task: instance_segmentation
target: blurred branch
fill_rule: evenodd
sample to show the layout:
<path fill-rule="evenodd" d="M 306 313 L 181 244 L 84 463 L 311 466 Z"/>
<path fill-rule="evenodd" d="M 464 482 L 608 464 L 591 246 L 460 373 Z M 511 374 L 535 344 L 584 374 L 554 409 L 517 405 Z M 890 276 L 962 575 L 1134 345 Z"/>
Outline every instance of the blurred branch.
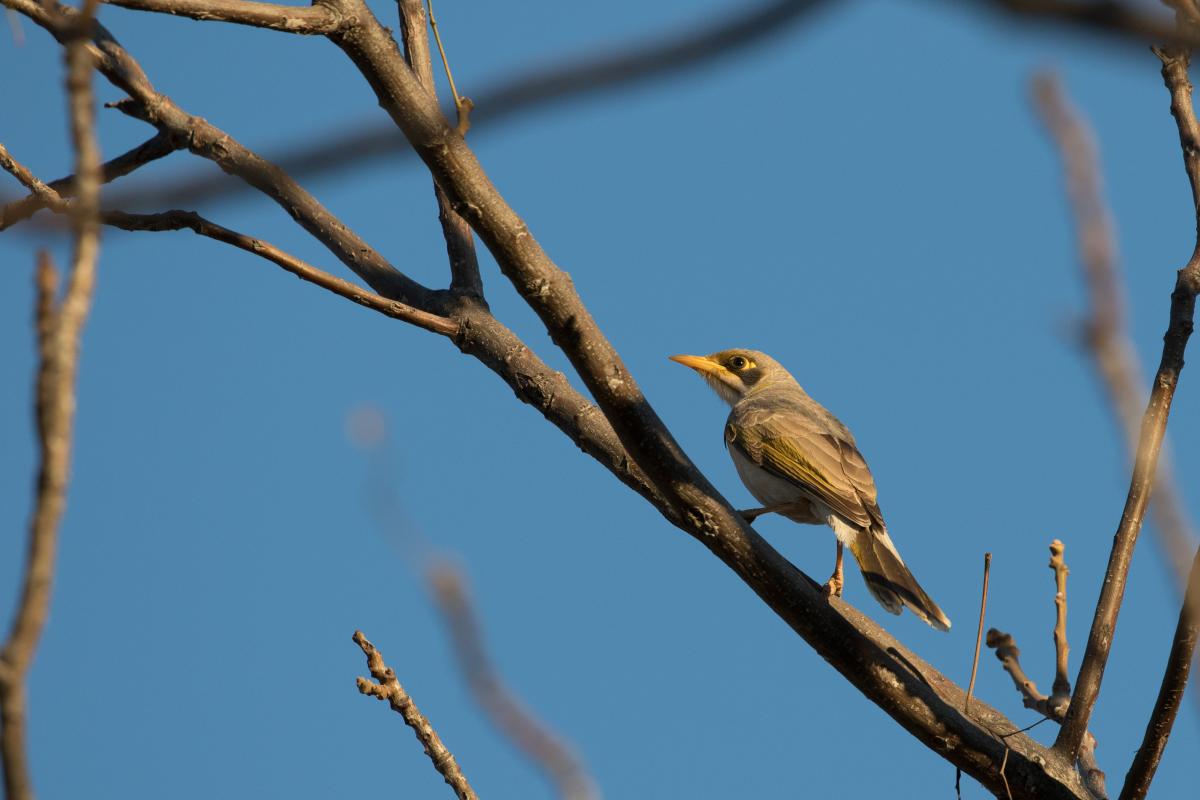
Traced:
<path fill-rule="evenodd" d="M 463 576 L 459 570 L 444 561 L 432 565 L 427 572 L 431 589 L 451 634 L 457 659 L 475 699 L 486 712 L 495 726 L 548 775 L 557 790 L 558 796 L 567 800 L 593 800 L 600 796 L 585 766 L 570 746 L 533 715 L 506 686 L 491 662 Z"/>
<path fill-rule="evenodd" d="M 1141 744 L 1126 776 L 1119 800 L 1142 800 L 1147 794 L 1168 739 L 1184 695 L 1200 634 L 1200 548 L 1192 563 L 1188 585 L 1182 605 L 1159 692 Z"/>
<path fill-rule="evenodd" d="M 1092 31 L 1147 43 L 1166 42 L 1171 44 L 1192 45 L 1200 44 L 1194 32 L 1177 30 L 1169 15 L 1149 9 L 1146 3 L 1128 3 L 1115 0 L 988 0 L 988 4 L 999 10 L 1032 20 L 1042 20 L 1078 30 Z"/>
<path fill-rule="evenodd" d="M 459 767 L 452 753 L 445 747 L 436 731 L 400 684 L 393 670 L 387 666 L 381 654 L 361 631 L 356 631 L 352 638 L 367 657 L 368 668 L 375 682 L 359 676 L 356 682 L 361 694 L 388 701 L 392 709 L 401 715 L 407 725 L 411 728 L 435 767 L 460 800 L 477 800 L 477 796 Z"/>
<path fill-rule="evenodd" d="M 86 46 L 86 26 L 95 11 L 95 1 L 85 3 L 77 24 L 65 32 L 69 121 L 78 178 L 78 199 L 72 210 L 75 234 L 71 268 L 65 295 L 56 309 L 57 274 L 48 255 L 43 253 L 38 260 L 35 322 L 38 345 L 38 364 L 35 403 L 39 449 L 39 464 L 22 590 L 9 634 L 0 653 L 0 763 L 3 767 L 5 796 L 8 800 L 32 800 L 34 795 L 29 770 L 26 742 L 26 679 L 48 616 L 53 584 L 59 526 L 65 509 L 70 468 L 80 338 L 92 300 L 99 243 L 100 154 L 95 136 L 92 85 L 92 58 Z M 42 194 L 57 197 L 48 187 Z M 11 168 L 14 163 L 9 158 L 4 167 Z"/>
<path fill-rule="evenodd" d="M 733 56 L 788 33 L 811 12 L 831 3 L 827 0 L 771 0 L 747 9 L 738 4 L 731 12 L 679 32 L 677 23 L 614 52 L 608 46 L 602 52 L 552 64 L 513 76 L 475 94 L 475 106 L 470 117 L 473 130 L 558 103 L 592 98 L 601 94 L 672 76 Z M 305 181 L 386 157 L 397 159 L 412 157 L 412 148 L 389 121 L 379 122 L 374 117 L 349 124 L 342 130 L 314 141 L 307 137 L 296 145 L 282 145 L 267 159 L 298 180 Z M 167 184 L 132 187 L 110 193 L 113 204 L 120 207 L 142 206 L 157 207 L 194 206 L 243 192 L 247 187 L 223 174 L 205 170 L 182 176 Z"/>
<path fill-rule="evenodd" d="M 1046 73 L 1034 77 L 1032 87 L 1036 108 L 1063 161 L 1065 184 L 1074 220 L 1083 274 L 1089 298 L 1090 318 L 1083 323 L 1083 341 L 1105 389 L 1118 424 L 1122 427 L 1131 460 L 1136 453 L 1140 416 L 1146 401 L 1141 368 L 1127 330 L 1111 215 L 1101 189 L 1101 172 L 1093 134 L 1084 120 L 1069 103 L 1056 76 Z M 1151 500 L 1151 512 L 1164 556 L 1181 589 L 1186 586 L 1188 567 L 1197 537 L 1189 523 L 1176 486 L 1168 454 L 1162 453 Z"/>
<path fill-rule="evenodd" d="M 166 156 L 183 146 L 161 132 L 140 145 L 102 165 L 102 182 L 107 183 L 129 174 L 143 165 Z M 0 231 L 28 218 L 49 204 L 49 197 L 44 190 L 48 188 L 54 191 L 59 199 L 73 196 L 76 192 L 74 176 L 68 176 L 37 187 L 31 187 L 31 194 L 24 198 L 10 202 L 0 208 Z"/>
<path fill-rule="evenodd" d="M 1191 187 L 1197 226 L 1197 244 L 1187 265 L 1178 271 L 1176 285 L 1171 297 L 1170 320 L 1164 339 L 1163 353 L 1143 419 L 1130 487 L 1111 553 L 1073 697 L 1054 747 L 1056 752 L 1073 760 L 1079 751 L 1100 686 L 1125 588 L 1129 566 L 1154 482 L 1156 467 L 1178 378 L 1183 367 L 1186 344 L 1192 331 L 1196 297 L 1200 289 L 1200 129 L 1193 111 L 1188 70 L 1189 55 L 1186 49 L 1170 46 L 1154 50 L 1162 61 L 1163 80 L 1171 95 L 1171 110 L 1177 124 L 1185 166 Z"/>
<path fill-rule="evenodd" d="M 1056 648 L 1056 672 L 1053 695 L 1047 696 L 1039 691 L 1036 684 L 1025 673 L 1020 663 L 1020 651 L 1011 635 L 993 628 L 988 631 L 986 642 L 1011 678 L 1016 689 L 1022 696 L 1024 706 L 1062 725 L 1067 708 L 1064 698 L 1069 698 L 1070 688 L 1066 676 L 1068 648 L 1066 633 L 1066 576 L 1069 571 L 1063 558 L 1064 544 L 1055 539 L 1050 546 L 1051 557 L 1050 568 L 1054 571 L 1056 592 L 1055 596 L 1056 620 L 1053 636 Z M 1091 733 L 1087 732 L 1080 749 L 1076 763 L 1089 794 L 1096 800 L 1104 800 L 1108 797 L 1105 782 L 1105 774 L 1099 767 L 1095 757 L 1096 739 Z"/>

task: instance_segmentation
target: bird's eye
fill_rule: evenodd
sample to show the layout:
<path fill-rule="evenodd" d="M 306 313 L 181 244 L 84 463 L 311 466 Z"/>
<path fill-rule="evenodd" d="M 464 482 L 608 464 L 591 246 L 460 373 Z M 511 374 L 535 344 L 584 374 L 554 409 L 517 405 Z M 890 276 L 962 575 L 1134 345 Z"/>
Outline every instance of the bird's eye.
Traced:
<path fill-rule="evenodd" d="M 748 363 L 747 359 L 741 356 L 733 356 L 728 363 L 731 368 L 739 371 L 745 368 Z"/>

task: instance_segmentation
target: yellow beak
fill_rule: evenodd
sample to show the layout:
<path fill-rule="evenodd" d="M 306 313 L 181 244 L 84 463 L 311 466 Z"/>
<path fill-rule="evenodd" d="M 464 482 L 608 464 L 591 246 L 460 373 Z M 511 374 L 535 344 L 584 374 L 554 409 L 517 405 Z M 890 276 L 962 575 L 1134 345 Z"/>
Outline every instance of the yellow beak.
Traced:
<path fill-rule="evenodd" d="M 688 367 L 702 374 L 710 374 L 719 372 L 723 369 L 719 364 L 704 356 L 686 355 L 676 355 L 668 357 L 669 359 Z"/>

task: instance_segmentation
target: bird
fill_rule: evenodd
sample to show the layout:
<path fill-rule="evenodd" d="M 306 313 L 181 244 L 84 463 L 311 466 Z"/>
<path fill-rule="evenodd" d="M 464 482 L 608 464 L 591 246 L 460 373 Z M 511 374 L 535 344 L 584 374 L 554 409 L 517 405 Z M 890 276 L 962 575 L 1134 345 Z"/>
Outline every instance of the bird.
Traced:
<path fill-rule="evenodd" d="M 948 631 L 952 622 L 919 584 L 896 550 L 879 508 L 873 476 L 850 431 L 835 416 L 810 397 L 785 367 L 763 352 L 746 349 L 729 349 L 706 355 L 675 355 L 668 358 L 694 370 L 732 407 L 723 432 L 726 446 L 743 484 L 763 507 L 740 512 L 749 523 L 766 513 L 778 513 L 799 524 L 827 524 L 837 538 L 835 569 L 823 588 L 826 594 L 841 595 L 843 586 L 843 547 L 849 546 L 871 595 L 889 612 L 899 615 L 905 606 L 936 630 Z"/>

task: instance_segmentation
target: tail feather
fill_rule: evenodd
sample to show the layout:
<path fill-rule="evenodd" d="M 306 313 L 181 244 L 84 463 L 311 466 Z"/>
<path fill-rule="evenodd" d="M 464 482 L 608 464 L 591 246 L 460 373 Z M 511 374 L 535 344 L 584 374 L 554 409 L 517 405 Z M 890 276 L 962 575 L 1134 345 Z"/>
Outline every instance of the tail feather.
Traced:
<path fill-rule="evenodd" d="M 850 548 L 859 566 L 869 591 L 883 607 L 893 614 L 899 614 L 905 606 L 925 622 L 938 630 L 949 631 L 951 623 L 947 616 L 919 585 L 896 551 L 886 531 L 861 530 L 850 543 Z"/>

